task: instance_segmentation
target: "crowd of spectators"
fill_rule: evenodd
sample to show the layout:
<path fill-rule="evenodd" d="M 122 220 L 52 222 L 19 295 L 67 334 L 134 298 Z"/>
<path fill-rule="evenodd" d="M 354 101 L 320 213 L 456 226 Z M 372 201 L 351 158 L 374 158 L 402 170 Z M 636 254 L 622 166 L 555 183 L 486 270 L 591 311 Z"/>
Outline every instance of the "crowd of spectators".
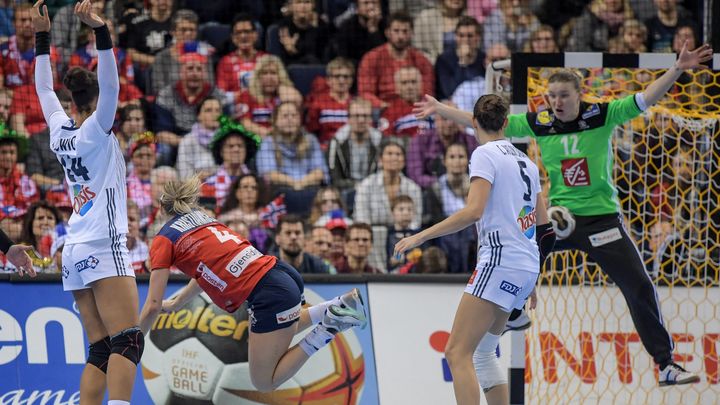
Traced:
<path fill-rule="evenodd" d="M 127 240 L 136 272 L 147 272 L 147 248 L 163 219 L 158 216 L 158 200 L 164 181 L 198 175 L 203 181 L 201 205 L 249 239 L 263 252 L 272 253 L 307 273 L 370 273 L 471 272 L 475 262 L 476 234 L 473 226 L 398 257 L 392 256 L 393 243 L 457 211 L 464 205 L 469 184 L 467 164 L 477 142 L 470 131 L 440 117 L 417 120 L 411 106 L 427 93 L 470 111 L 476 98 L 485 92 L 484 76 L 488 63 L 509 58 L 512 52 L 598 51 L 624 53 L 677 51 L 678 38 L 699 42 L 696 15 L 675 0 L 409 0 L 238 0 L 216 1 L 168 0 L 94 0 L 95 11 L 111 22 L 121 83 L 120 106 L 114 131 L 126 155 L 130 233 Z M 34 245 L 39 265 L 58 253 L 64 220 L 73 208 L 73 190 L 66 190 L 63 170 L 49 148 L 49 136 L 33 86 L 34 37 L 30 17 L 30 2 L 9 0 L 0 3 L 0 226 L 14 239 Z M 53 22 L 51 59 L 56 66 L 56 94 L 71 116 L 71 99 L 59 80 L 70 65 L 95 69 L 98 60 L 92 31 L 84 29 L 72 12 L 73 0 L 47 0 Z M 241 124 L 247 132 L 220 134 L 218 126 Z M 42 271 L 56 271 L 53 264 Z"/>

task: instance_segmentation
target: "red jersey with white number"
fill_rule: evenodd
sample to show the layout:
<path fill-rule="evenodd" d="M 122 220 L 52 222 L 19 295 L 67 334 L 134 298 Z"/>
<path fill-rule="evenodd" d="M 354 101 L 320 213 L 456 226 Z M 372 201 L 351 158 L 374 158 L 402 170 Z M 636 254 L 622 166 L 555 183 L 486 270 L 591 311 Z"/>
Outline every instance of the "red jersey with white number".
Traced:
<path fill-rule="evenodd" d="M 228 312 L 234 312 L 244 303 L 262 277 L 275 265 L 277 258 L 263 255 L 247 240 L 203 212 L 196 210 L 188 214 L 176 216 L 167 222 L 152 241 L 150 256 L 152 270 L 169 268 L 173 265 L 189 276 L 195 279 L 216 305 Z"/>

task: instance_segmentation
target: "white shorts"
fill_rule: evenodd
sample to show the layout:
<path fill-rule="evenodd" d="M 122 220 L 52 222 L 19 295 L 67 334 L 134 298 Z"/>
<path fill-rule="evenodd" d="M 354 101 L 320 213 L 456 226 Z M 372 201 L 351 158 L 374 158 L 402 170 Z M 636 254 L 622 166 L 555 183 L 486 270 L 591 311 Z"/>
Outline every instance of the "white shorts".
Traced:
<path fill-rule="evenodd" d="M 472 295 L 494 303 L 502 308 L 505 312 L 511 312 L 514 308 L 521 309 L 532 291 L 539 275 L 538 273 L 531 272 L 520 270 L 513 270 L 490 265 L 486 266 L 479 266 L 473 273 L 465 289 L 465 292 Z"/>
<path fill-rule="evenodd" d="M 70 291 L 90 288 L 91 283 L 103 278 L 123 276 L 135 277 L 135 273 L 130 262 L 125 235 L 119 235 L 114 240 L 108 239 L 99 240 L 76 244 L 65 245 L 62 252 L 62 265 L 63 287 L 64 291 Z"/>

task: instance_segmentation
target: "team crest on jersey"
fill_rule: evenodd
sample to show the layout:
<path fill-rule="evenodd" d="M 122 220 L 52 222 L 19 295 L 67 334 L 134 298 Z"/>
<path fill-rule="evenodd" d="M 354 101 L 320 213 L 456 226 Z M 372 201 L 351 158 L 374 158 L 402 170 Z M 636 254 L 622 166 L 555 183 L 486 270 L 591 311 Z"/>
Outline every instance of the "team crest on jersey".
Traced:
<path fill-rule="evenodd" d="M 85 185 L 75 184 L 73 186 L 73 208 L 74 212 L 82 216 L 83 216 L 91 209 L 93 205 L 93 200 L 98 195 Z"/>
<path fill-rule="evenodd" d="M 551 115 L 548 110 L 544 110 L 536 115 L 536 123 L 537 125 L 548 126 L 552 126 L 552 125 L 554 121 L 554 116 Z"/>
<path fill-rule="evenodd" d="M 588 165 L 587 158 L 583 157 L 584 158 L 576 158 L 566 159 L 561 161 L 561 170 L 565 185 L 569 187 L 582 186 L 586 186 L 590 185 L 589 167 Z"/>
<path fill-rule="evenodd" d="M 86 259 L 79 262 L 75 264 L 75 269 L 78 273 L 88 269 L 93 269 L 97 267 L 99 263 L 99 259 L 91 255 Z"/>
<path fill-rule="evenodd" d="M 599 115 L 601 111 L 599 105 L 597 104 L 590 104 L 582 115 L 582 119 L 587 119 L 591 117 Z"/>
<path fill-rule="evenodd" d="M 528 206 L 524 206 L 518 215 L 517 222 L 525 236 L 529 239 L 533 238 L 535 233 L 536 214 L 536 210 L 532 207 Z"/>

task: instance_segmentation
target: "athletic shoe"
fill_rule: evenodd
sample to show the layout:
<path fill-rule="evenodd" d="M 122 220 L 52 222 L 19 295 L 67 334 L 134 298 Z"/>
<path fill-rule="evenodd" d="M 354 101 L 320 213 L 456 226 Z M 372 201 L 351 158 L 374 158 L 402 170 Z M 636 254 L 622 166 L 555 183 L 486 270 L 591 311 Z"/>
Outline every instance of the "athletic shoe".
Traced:
<path fill-rule="evenodd" d="M 365 307 L 363 298 L 358 288 L 353 288 L 353 289 L 339 297 L 341 303 L 339 306 L 342 308 L 351 308 L 356 311 L 363 316 L 363 319 L 367 319 L 367 312 Z M 365 329 L 365 324 L 361 326 Z"/>
<path fill-rule="evenodd" d="M 659 378 L 659 386 L 679 385 L 683 384 L 696 383 L 700 381 L 700 377 L 693 373 L 687 371 L 676 363 L 670 363 L 660 371 Z"/>
<path fill-rule="evenodd" d="M 321 324 L 329 330 L 333 334 L 344 331 L 356 326 L 365 326 L 366 320 L 363 314 L 349 307 L 343 308 L 336 305 L 330 305 L 327 309 Z"/>
<path fill-rule="evenodd" d="M 520 315 L 516 319 L 507 321 L 505 328 L 501 334 L 502 335 L 509 331 L 516 331 L 528 329 L 531 325 L 531 321 L 525 309 L 522 309 Z"/>

